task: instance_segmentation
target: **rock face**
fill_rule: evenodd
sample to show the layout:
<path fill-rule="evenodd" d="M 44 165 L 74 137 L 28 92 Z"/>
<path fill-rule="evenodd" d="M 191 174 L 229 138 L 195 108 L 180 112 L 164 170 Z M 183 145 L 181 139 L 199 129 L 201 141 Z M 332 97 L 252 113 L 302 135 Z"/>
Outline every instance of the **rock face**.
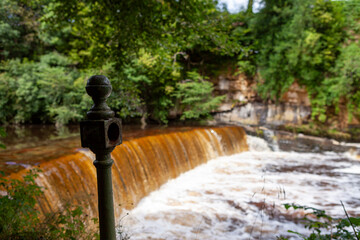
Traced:
<path fill-rule="evenodd" d="M 291 85 L 289 89 L 283 96 L 278 104 L 262 101 L 255 90 L 256 83 L 252 80 L 247 79 L 245 75 L 232 75 L 227 73 L 219 76 L 215 79 L 211 79 L 215 87 L 215 91 L 217 95 L 226 95 L 226 100 L 218 109 L 218 113 L 215 114 L 215 120 L 219 122 L 233 122 L 252 125 L 279 125 L 291 123 L 292 124 L 302 124 L 308 122 L 311 116 L 311 112 L 310 101 L 306 90 L 297 83 L 295 82 Z"/>
<path fill-rule="evenodd" d="M 222 112 L 215 114 L 215 120 L 221 122 L 236 122 L 244 124 L 253 125 L 280 125 L 290 123 L 295 124 L 299 124 L 306 123 L 310 119 L 311 113 L 311 108 L 306 106 L 295 106 L 287 104 L 282 104 L 274 105 L 276 104 L 256 103 L 257 102 L 251 103 L 252 102 L 240 106 L 236 106 L 231 110 L 226 112 Z"/>
<path fill-rule="evenodd" d="M 359 144 L 353 145 L 348 144 L 331 139 L 324 138 L 311 136 L 300 134 L 295 134 L 287 132 L 281 131 L 276 131 L 275 136 L 276 134 L 276 139 L 280 150 L 285 151 L 308 152 L 316 152 L 318 153 L 327 151 L 342 152 L 355 151 L 356 153 L 359 149 Z"/>
<path fill-rule="evenodd" d="M 257 94 L 255 90 L 255 82 L 248 80 L 245 75 L 240 74 L 236 76 L 230 74 L 228 75 L 221 75 L 216 79 L 211 80 L 213 81 L 215 88 L 215 93 L 218 95 L 226 95 L 226 99 L 224 103 L 220 106 L 219 111 L 229 111 L 237 105 L 255 101 Z"/>
<path fill-rule="evenodd" d="M 303 106 L 310 106 L 310 99 L 308 98 L 308 94 L 305 88 L 300 86 L 297 82 L 294 82 L 289 88 L 289 89 L 282 97 L 281 101 L 292 105 Z"/>
<path fill-rule="evenodd" d="M 256 80 L 250 79 L 243 74 L 236 74 L 235 70 L 230 68 L 225 70 L 218 76 L 210 80 L 214 85 L 216 95 L 225 95 L 226 99 L 223 104 L 219 107 L 215 116 L 215 121 L 257 125 L 263 125 L 305 124 L 310 120 L 311 114 L 311 105 L 307 90 L 295 81 L 289 88 L 287 92 L 282 96 L 276 104 L 270 101 L 266 102 L 260 98 L 256 91 Z M 340 103 L 338 107 L 338 112 L 334 112 L 330 109 L 328 113 L 330 117 L 327 121 L 328 126 L 335 126 L 340 129 L 349 128 L 360 127 L 360 116 L 349 114 L 347 107 L 346 99 L 340 99 Z M 257 75 L 255 79 L 259 78 Z"/>

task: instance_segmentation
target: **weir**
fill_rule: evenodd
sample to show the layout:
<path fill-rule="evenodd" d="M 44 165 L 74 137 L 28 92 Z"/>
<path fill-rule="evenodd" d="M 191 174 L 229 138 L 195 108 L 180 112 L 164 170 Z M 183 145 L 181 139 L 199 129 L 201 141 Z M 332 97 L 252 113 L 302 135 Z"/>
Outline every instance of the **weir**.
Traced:
<path fill-rule="evenodd" d="M 169 180 L 210 160 L 220 156 L 230 155 L 248 150 L 245 131 L 240 127 L 220 127 L 198 128 L 181 132 L 174 132 L 137 138 L 125 141 L 112 152 L 112 158 L 115 164 L 112 168 L 115 214 L 117 220 L 121 216 L 122 210 L 134 208 L 140 200 Z M 56 212 L 64 208 L 67 204 L 83 206 L 89 220 L 97 215 L 97 199 L 96 170 L 93 165 L 94 157 L 90 151 L 85 149 L 79 149 L 75 153 L 63 156 L 40 164 L 42 171 L 36 181 L 38 185 L 45 188 L 43 197 L 38 199 L 40 211 L 44 214 Z M 11 178 L 19 178 L 24 175 L 26 170 L 22 170 L 9 176 Z"/>

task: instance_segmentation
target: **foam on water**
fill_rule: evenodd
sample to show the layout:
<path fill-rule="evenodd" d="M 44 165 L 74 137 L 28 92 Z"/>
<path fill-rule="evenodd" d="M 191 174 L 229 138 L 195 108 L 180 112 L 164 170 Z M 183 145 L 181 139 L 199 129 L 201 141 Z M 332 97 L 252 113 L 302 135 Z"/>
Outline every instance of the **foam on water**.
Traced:
<path fill-rule="evenodd" d="M 276 239 L 277 235 L 292 236 L 287 230 L 303 232 L 303 227 L 294 220 L 303 216 L 304 212 L 286 211 L 282 204 L 287 203 L 293 203 L 310 206 L 326 210 L 329 214 L 340 217 L 344 215 L 340 202 L 343 201 L 349 214 L 353 216 L 360 215 L 356 210 L 360 205 L 360 181 L 359 176 L 360 162 L 349 159 L 344 155 L 330 152 L 321 154 L 285 152 L 271 152 L 264 140 L 254 137 L 248 136 L 248 140 L 250 151 L 231 156 L 218 158 L 196 168 L 167 183 L 144 199 L 122 221 L 125 231 L 134 239 L 266 239 Z"/>
<path fill-rule="evenodd" d="M 271 151 L 271 150 L 267 142 L 263 139 L 256 137 L 248 135 L 247 136 L 247 143 L 249 147 L 249 151 L 261 152 L 266 151 Z"/>

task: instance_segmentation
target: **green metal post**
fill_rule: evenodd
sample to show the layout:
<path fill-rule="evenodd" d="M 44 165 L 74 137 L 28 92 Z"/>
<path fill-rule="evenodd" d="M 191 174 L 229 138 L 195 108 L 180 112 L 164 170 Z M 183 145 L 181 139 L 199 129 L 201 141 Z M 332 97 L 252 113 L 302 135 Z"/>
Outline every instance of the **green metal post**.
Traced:
<path fill-rule="evenodd" d="M 99 218 L 100 228 L 100 239 L 111 239 L 111 240 L 116 238 L 114 213 L 113 198 L 112 181 L 111 168 L 113 161 L 111 158 L 110 153 L 101 153 L 96 155 L 96 160 L 93 162 L 97 170 L 98 199 Z"/>
<path fill-rule="evenodd" d="M 106 100 L 111 93 L 112 87 L 109 80 L 104 76 L 100 75 L 96 75 L 89 78 L 86 88 L 87 93 L 91 96 L 94 102 L 94 105 L 87 114 L 87 120 L 81 122 L 80 125 L 82 147 L 87 147 L 96 154 L 96 159 L 94 163 L 97 170 L 98 200 L 99 219 L 100 229 L 100 240 L 115 240 L 116 238 L 114 210 L 111 168 L 113 161 L 111 158 L 111 153 L 117 144 L 118 145 L 122 143 L 121 129 L 121 123 L 120 119 L 114 117 L 114 112 L 106 105 Z"/>

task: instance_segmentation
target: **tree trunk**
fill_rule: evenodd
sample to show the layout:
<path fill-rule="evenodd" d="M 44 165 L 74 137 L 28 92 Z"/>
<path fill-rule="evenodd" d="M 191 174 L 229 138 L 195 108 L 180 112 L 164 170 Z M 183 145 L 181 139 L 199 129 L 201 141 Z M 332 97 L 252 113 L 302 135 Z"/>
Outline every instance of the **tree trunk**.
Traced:
<path fill-rule="evenodd" d="M 253 14 L 253 6 L 254 0 L 248 0 L 247 12 L 246 10 L 246 12 L 251 14 L 252 12 Z"/>

